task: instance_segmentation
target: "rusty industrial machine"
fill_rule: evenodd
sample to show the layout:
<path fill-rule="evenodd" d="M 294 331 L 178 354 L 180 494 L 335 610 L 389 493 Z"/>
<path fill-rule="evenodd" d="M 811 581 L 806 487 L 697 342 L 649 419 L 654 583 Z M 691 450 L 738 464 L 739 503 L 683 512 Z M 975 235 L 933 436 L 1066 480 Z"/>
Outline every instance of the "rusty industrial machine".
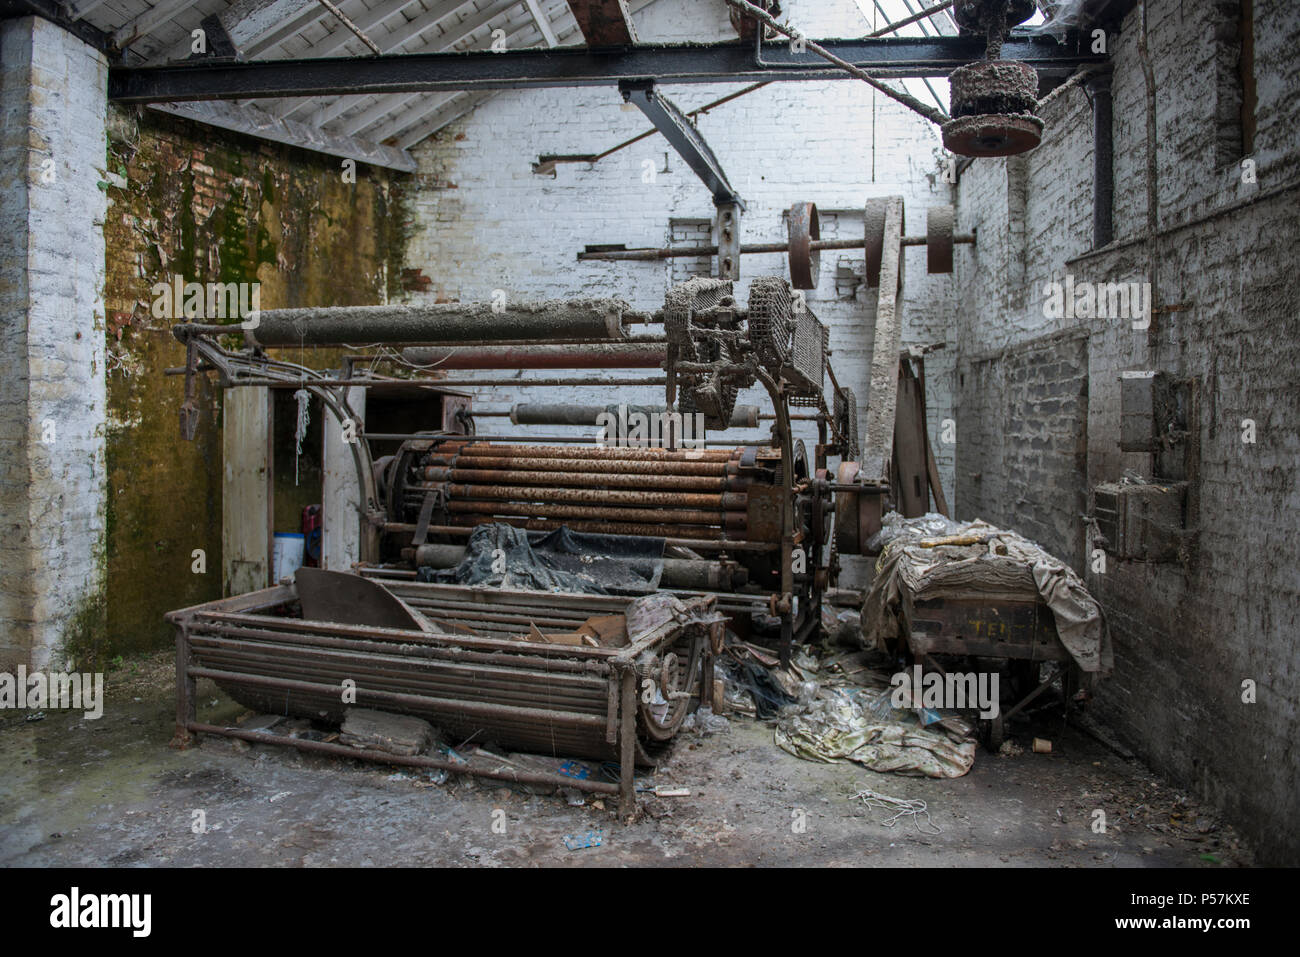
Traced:
<path fill-rule="evenodd" d="M 751 615 L 778 620 L 782 656 L 817 627 L 821 596 L 837 582 L 840 554 L 861 554 L 889 507 L 925 510 L 929 496 L 904 504 L 894 451 L 900 369 L 898 308 L 903 249 L 925 244 L 931 271 L 951 271 L 953 244 L 974 238 L 954 235 L 950 209 L 932 210 L 927 237 L 903 236 L 902 199 L 870 200 L 865 213 L 866 278 L 877 294 L 875 337 L 864 435 L 859 430 L 859 403 L 853 389 L 837 380 L 828 352 L 828 332 L 790 281 L 775 275 L 751 279 L 743 306 L 733 280 L 698 277 L 669 289 L 661 309 L 643 313 L 613 299 L 486 304 L 266 310 L 240 326 L 181 323 L 175 333 L 188 345 L 187 397 L 200 370 L 215 370 L 226 387 L 290 382 L 316 395 L 352 435 L 362 565 L 397 569 L 448 568 L 458 563 L 475 527 L 503 523 L 535 534 L 559 529 L 662 540 L 666 549 L 660 587 L 684 594 L 708 593 L 747 630 Z M 381 436 L 401 444 L 381 457 L 345 398 L 347 387 L 380 388 L 397 380 L 320 373 L 267 357 L 265 349 L 280 346 L 338 346 L 361 342 L 401 346 L 414 365 L 437 364 L 441 378 L 401 379 L 460 389 L 490 390 L 496 380 L 454 375 L 467 368 L 660 368 L 662 378 L 522 378 L 509 380 L 510 388 L 576 385 L 663 386 L 664 404 L 642 409 L 669 423 L 661 435 L 636 437 L 608 432 L 601 439 L 484 433 L 468 397 L 458 399 L 454 415 L 411 433 Z M 797 286 L 816 284 L 817 210 L 810 202 L 791 208 L 789 255 Z M 596 425 L 613 407 L 520 403 L 510 411 L 516 425 Z M 770 421 L 768 437 L 734 444 L 688 428 L 698 421 L 709 434 Z M 818 438 L 812 450 L 794 435 L 794 419 L 816 422 Z M 737 403 L 740 392 L 756 386 L 768 395 L 768 410 Z M 222 348 L 216 336 L 239 329 L 247 347 L 237 353 Z M 194 417 L 189 400 L 182 412 L 182 432 L 192 436 Z M 933 477 L 933 457 L 920 460 L 924 480 Z M 632 335 L 632 329 L 657 326 L 662 335 Z"/>
<path fill-rule="evenodd" d="M 749 281 L 743 305 L 732 279 L 698 277 L 670 288 L 661 308 L 645 313 L 615 299 L 266 310 L 237 324 L 182 323 L 173 330 L 187 349 L 182 435 L 192 437 L 197 426 L 196 377 L 215 371 L 223 387 L 290 386 L 319 398 L 342 430 L 355 475 L 359 575 L 415 609 L 410 627 L 366 617 L 365 602 L 310 606 L 298 581 L 171 614 L 178 631 L 178 740 L 215 730 L 194 714 L 193 681 L 207 676 L 254 708 L 274 697 L 295 714 L 338 719 L 330 690 L 341 678 L 363 676 L 370 706 L 428 717 L 459 732 L 483 725 L 498 739 L 524 748 L 554 737 L 577 755 L 647 764 L 681 724 L 687 704 L 709 701 L 711 655 L 721 648 L 721 621 L 748 637 L 775 645 L 783 662 L 820 625 L 822 597 L 838 582 L 840 554 L 863 554 L 888 508 L 925 512 L 930 496 L 906 495 L 894 427 L 900 392 L 899 301 L 903 249 L 926 244 L 931 271 L 951 271 L 954 237 L 951 213 L 931 214 L 928 237 L 904 237 L 901 198 L 872 199 L 865 212 L 867 281 L 876 291 L 876 330 L 864 432 L 855 391 L 835 377 L 826 329 L 795 286 L 816 285 L 817 213 L 812 203 L 792 208 L 789 250 L 793 278 L 760 276 Z M 623 625 L 622 641 L 585 648 L 551 643 L 556 628 L 570 639 L 622 610 L 639 590 L 568 596 L 474 588 L 437 576 L 466 562 L 475 531 L 486 525 L 537 539 L 564 530 L 620 542 L 652 543 L 650 589 L 704 612 L 640 635 Z M 372 394 L 395 387 L 431 389 L 443 398 L 438 418 L 407 433 L 370 432 L 347 398 L 354 387 Z M 385 357 L 439 372 L 387 376 L 310 369 L 266 354 L 274 347 L 344 347 L 361 342 L 379 347 Z M 508 411 L 515 433 L 491 430 L 472 399 L 499 384 L 518 387 L 607 387 L 607 405 L 519 402 Z M 648 435 L 613 415 L 618 388 L 662 387 L 663 405 L 630 407 L 660 425 Z M 605 370 L 601 376 L 482 377 L 465 370 Z M 664 710 L 647 717 L 644 699 L 627 700 L 629 686 L 653 681 Z M 598 426 L 597 435 L 533 435 L 531 426 Z M 796 436 L 795 422 L 814 422 L 818 438 L 811 450 Z M 769 425 L 762 438 L 729 440 L 711 435 Z M 756 388 L 768 398 L 765 407 L 740 403 L 741 394 Z M 242 333 L 244 349 L 227 349 L 221 336 Z M 610 369 L 657 370 L 658 376 L 609 374 Z M 346 516 L 325 515 L 337 530 Z M 619 786 L 630 790 L 630 763 Z"/>

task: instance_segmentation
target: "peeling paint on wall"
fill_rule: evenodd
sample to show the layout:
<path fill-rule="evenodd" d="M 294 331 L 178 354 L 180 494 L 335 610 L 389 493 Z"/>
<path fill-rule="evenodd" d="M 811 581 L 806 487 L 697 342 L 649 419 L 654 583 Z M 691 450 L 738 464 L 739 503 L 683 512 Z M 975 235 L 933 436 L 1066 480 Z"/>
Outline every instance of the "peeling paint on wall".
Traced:
<path fill-rule="evenodd" d="M 216 130 L 153 112 L 112 108 L 110 114 L 105 189 L 110 203 L 105 227 L 108 378 L 107 654 L 163 647 L 172 637 L 161 616 L 167 611 L 221 596 L 221 393 L 211 382 L 199 381 L 200 425 L 194 442 L 184 442 L 177 431 L 183 379 L 164 375 L 164 369 L 184 365 L 184 350 L 169 331 L 173 320 L 153 317 L 153 286 L 179 275 L 187 282 L 260 282 L 261 307 L 383 304 L 400 274 L 406 221 L 400 176 L 357 166 L 354 182 L 346 182 L 341 165 L 333 159 Z M 338 360 L 330 351 L 294 349 L 288 358 L 321 368 Z M 195 549 L 205 552 L 205 574 L 193 573 Z"/>

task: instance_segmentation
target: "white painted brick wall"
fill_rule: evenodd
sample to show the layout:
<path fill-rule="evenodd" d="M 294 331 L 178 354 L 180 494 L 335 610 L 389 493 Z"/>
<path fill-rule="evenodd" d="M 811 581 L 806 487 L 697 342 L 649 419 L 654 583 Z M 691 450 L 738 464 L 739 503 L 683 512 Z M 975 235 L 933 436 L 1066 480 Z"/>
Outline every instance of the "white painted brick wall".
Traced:
<path fill-rule="evenodd" d="M 0 23 L 0 308 L 0 635 L 0 671 L 22 662 L 33 668 L 46 667 L 77 615 L 99 598 L 102 585 L 104 514 L 104 254 L 102 226 L 107 200 L 98 186 L 105 160 L 106 64 L 101 56 L 45 19 L 23 18 Z"/>
<path fill-rule="evenodd" d="M 576 255 L 586 244 L 668 245 L 673 219 L 712 219 L 711 195 L 661 136 L 649 138 L 594 165 L 561 165 L 553 178 L 530 172 L 539 154 L 596 154 L 649 128 L 639 111 L 625 112 L 616 87 L 578 90 L 537 90 L 501 94 L 415 149 L 423 185 L 415 199 L 415 230 L 406 263 L 434 279 L 429 297 L 465 301 L 487 300 L 497 288 L 523 300 L 588 295 L 617 296 L 644 310 L 660 307 L 672 276 L 672 263 L 577 262 Z M 748 207 L 741 229 L 743 243 L 785 240 L 785 212 L 795 201 L 812 200 L 822 209 L 840 210 L 835 227 L 841 236 L 862 235 L 862 208 L 868 196 L 904 195 L 908 233 L 924 233 L 926 207 L 951 201 L 949 187 L 938 180 L 938 134 L 929 123 L 852 78 L 838 82 L 778 82 L 700 117 L 698 126 Z M 806 297 L 816 315 L 830 326 L 834 366 L 841 381 L 866 399 L 875 291 L 859 286 L 856 298 L 836 298 L 836 264 L 862 272 L 861 253 L 823 253 L 820 286 Z M 903 338 L 908 345 L 946 340 L 952 309 L 952 276 L 926 276 L 923 248 L 908 249 Z M 734 39 L 723 4 L 660 0 L 637 17 L 638 34 L 647 42 Z M 869 29 L 852 0 L 783 3 L 792 22 L 814 37 L 864 35 Z M 479 406 L 499 409 L 531 398 L 584 403 L 663 402 L 663 390 L 620 390 L 615 396 L 584 388 L 527 390 L 501 389 L 478 397 Z M 929 421 L 945 487 L 952 494 L 951 449 L 937 444 L 940 422 L 951 415 L 951 350 L 937 353 L 927 361 Z M 686 112 L 738 88 L 734 85 L 668 85 L 662 90 Z M 789 273 L 784 254 L 742 257 L 739 297 L 743 302 L 753 276 Z M 651 185 L 642 182 L 643 160 L 659 171 Z M 767 405 L 755 390 L 739 401 Z M 809 447 L 815 443 L 815 428 L 800 430 Z M 748 437 L 754 433 L 730 432 L 718 437 Z"/>
<path fill-rule="evenodd" d="M 1118 480 L 1125 467 L 1143 468 L 1147 457 L 1119 451 L 1119 375 L 1124 370 L 1157 369 L 1196 379 L 1201 388 L 1199 536 L 1189 565 L 1111 561 L 1105 575 L 1089 574 L 1088 583 L 1106 607 L 1116 642 L 1116 674 L 1099 689 L 1096 711 L 1149 763 L 1219 804 L 1255 842 L 1262 861 L 1294 864 L 1300 854 L 1300 804 L 1294 743 L 1300 730 L 1297 666 L 1300 656 L 1300 424 L 1300 276 L 1294 264 L 1300 238 L 1300 103 L 1300 12 L 1293 0 L 1255 0 L 1258 184 L 1243 184 L 1238 166 L 1223 164 L 1216 152 L 1215 16 L 1224 4 L 1147 0 L 1149 43 L 1156 84 L 1157 154 L 1161 264 L 1156 302 L 1181 306 L 1156 318 L 1154 335 L 1116 319 L 1048 319 L 1042 313 L 1042 286 L 1067 274 L 1092 282 L 1147 280 L 1145 86 L 1137 49 L 1139 13 L 1128 14 L 1114 45 L 1115 245 L 1089 257 L 1091 242 L 1092 135 L 1090 109 L 1083 91 L 1072 91 L 1047 109 L 1045 141 L 1024 160 L 1029 185 L 1021 246 L 1008 214 L 1008 162 L 976 160 L 959 183 L 959 230 L 979 229 L 975 256 L 959 259 L 956 337 L 961 360 L 1006 351 L 1024 355 L 1026 342 L 1071 329 L 1087 337 L 1086 477 L 1088 485 Z M 1060 511 L 1066 489 L 1045 483 L 1005 489 L 1017 513 L 1036 522 Z M 957 466 L 974 501 L 957 501 L 960 515 L 993 507 L 965 477 L 982 466 L 980 453 L 964 456 L 959 435 Z M 1021 473 L 1034 468 L 1035 449 L 1005 445 Z M 1264 688 L 1255 705 L 1243 705 L 1240 685 L 1248 677 Z M 1242 418 L 1256 419 L 1260 441 L 1249 447 L 1239 437 Z M 1049 359 L 1037 374 L 1047 380 L 1070 372 Z M 1233 203 L 1271 191 L 1259 204 L 1232 210 Z M 968 387 L 982 380 L 967 370 Z"/>

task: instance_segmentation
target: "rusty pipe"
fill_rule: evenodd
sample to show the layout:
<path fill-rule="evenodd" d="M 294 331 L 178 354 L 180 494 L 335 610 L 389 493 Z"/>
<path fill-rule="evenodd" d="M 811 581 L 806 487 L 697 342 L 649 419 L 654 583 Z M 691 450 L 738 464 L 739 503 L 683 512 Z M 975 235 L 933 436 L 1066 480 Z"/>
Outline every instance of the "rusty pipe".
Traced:
<path fill-rule="evenodd" d="M 748 477 L 703 476 L 637 473 L 622 473 L 610 474 L 602 470 L 574 471 L 558 471 L 426 466 L 421 474 L 426 482 L 507 485 L 536 485 L 566 487 L 591 487 L 637 489 L 667 489 L 701 491 L 739 491 L 749 484 Z"/>
<path fill-rule="evenodd" d="M 467 539 L 478 525 L 500 523 L 531 531 L 551 531 L 565 526 L 572 530 L 604 534 L 662 538 L 666 544 L 695 549 L 717 549 L 727 551 L 763 552 L 776 550 L 780 546 L 774 543 L 728 538 L 725 529 L 700 526 L 676 526 L 659 523 L 644 524 L 574 520 L 566 521 L 494 516 L 455 516 L 450 520 L 462 524 L 430 525 L 426 531 L 431 535 Z M 418 529 L 414 523 L 386 522 L 381 526 L 385 533 L 411 535 Z"/>
<path fill-rule="evenodd" d="M 736 467 L 724 461 L 680 462 L 667 463 L 643 460 L 628 460 L 624 461 L 559 458 L 478 456 L 462 453 L 458 455 L 429 455 L 430 467 L 475 470 L 540 472 L 567 473 L 585 473 L 599 475 L 626 475 L 719 477 L 735 474 Z"/>
<path fill-rule="evenodd" d="M 512 406 L 510 413 L 511 422 L 516 425 L 561 425 L 590 426 L 605 425 L 608 420 L 603 417 L 613 415 L 616 420 L 615 425 L 623 425 L 625 417 L 604 406 L 583 406 L 566 403 L 522 403 Z M 736 405 L 728 422 L 727 428 L 756 428 L 759 424 L 759 408 L 752 405 Z M 666 406 L 626 407 L 628 416 L 637 412 L 660 415 L 668 415 Z M 678 412 L 678 416 L 684 418 L 686 414 Z"/>
<path fill-rule="evenodd" d="M 626 508 L 589 505 L 522 504 L 488 501 L 454 501 L 447 502 L 447 510 L 451 513 L 549 518 L 583 520 L 597 519 L 658 524 L 665 523 L 697 526 L 722 526 L 728 528 L 745 529 L 747 515 L 742 511 L 717 512 L 683 509 Z"/>
<path fill-rule="evenodd" d="M 657 492 L 634 490 L 607 490 L 603 489 L 550 487 L 543 488 L 516 486 L 450 484 L 446 490 L 452 501 L 459 499 L 493 499 L 527 503 L 533 502 L 638 506 L 642 507 L 739 510 L 747 508 L 748 496 L 742 492 L 724 492 L 716 494 L 681 492 Z"/>
<path fill-rule="evenodd" d="M 488 369 L 609 369 L 658 368 L 666 359 L 666 345 L 661 343 L 619 342 L 576 345 L 557 345 L 553 344 L 498 347 L 409 347 L 402 350 L 402 358 L 411 364 L 447 370 Z"/>
<path fill-rule="evenodd" d="M 492 444 L 470 437 L 455 437 L 444 439 L 438 438 L 435 453 L 454 448 L 462 455 L 515 456 L 524 455 L 536 458 L 554 458 L 659 461 L 724 461 L 742 456 L 745 450 L 740 448 L 722 449 L 670 449 L 635 447 L 569 447 L 557 448 L 512 444 Z"/>

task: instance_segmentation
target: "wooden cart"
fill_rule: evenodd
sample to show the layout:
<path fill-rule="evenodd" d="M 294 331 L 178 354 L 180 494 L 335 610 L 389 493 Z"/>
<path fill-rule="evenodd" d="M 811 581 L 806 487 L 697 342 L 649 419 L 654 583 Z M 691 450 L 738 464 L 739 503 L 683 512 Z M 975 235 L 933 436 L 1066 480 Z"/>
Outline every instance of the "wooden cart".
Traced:
<path fill-rule="evenodd" d="M 1007 721 L 1061 678 L 1067 708 L 1078 682 L 1078 671 L 1071 655 L 1059 639 L 1051 609 L 1035 594 L 1032 598 L 1023 593 L 972 592 L 969 596 L 917 599 L 903 593 L 900 628 L 906 651 L 915 664 L 945 673 L 939 656 L 993 659 L 1009 662 L 1018 699 L 994 718 L 981 721 L 981 736 L 990 750 L 997 751 L 1004 740 Z M 1044 679 L 1042 663 L 1056 663 Z"/>

